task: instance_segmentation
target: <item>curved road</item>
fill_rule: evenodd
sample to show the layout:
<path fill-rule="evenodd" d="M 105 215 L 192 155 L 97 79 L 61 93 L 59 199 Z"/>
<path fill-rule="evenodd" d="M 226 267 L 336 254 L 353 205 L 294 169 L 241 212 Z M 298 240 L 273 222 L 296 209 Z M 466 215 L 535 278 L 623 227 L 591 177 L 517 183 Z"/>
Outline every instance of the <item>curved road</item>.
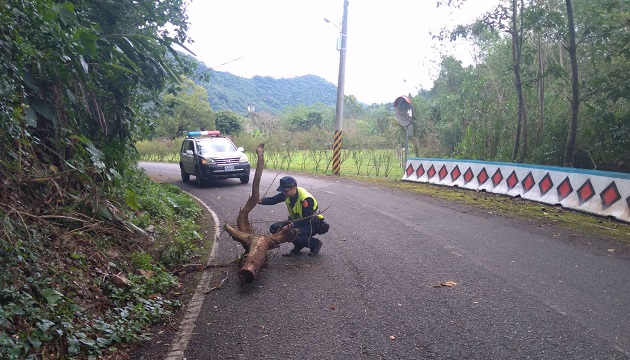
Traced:
<path fill-rule="evenodd" d="M 325 243 L 318 257 L 283 258 L 280 254 L 292 249 L 289 243 L 271 252 L 267 267 L 254 283 L 241 288 L 235 268 L 228 268 L 228 278 L 222 290 L 209 292 L 205 297 L 183 355 L 187 360 L 198 359 L 630 359 L 630 250 L 628 246 L 590 238 L 563 230 L 507 218 L 487 211 L 337 177 L 291 174 L 317 198 L 331 226 L 329 233 L 318 237 Z M 201 199 L 216 213 L 220 223 L 235 224 L 238 212 L 251 194 L 251 184 L 243 185 L 237 180 L 217 181 L 202 188 L 181 182 L 176 164 L 141 163 L 142 167 Z M 273 206 L 257 206 L 250 214 L 251 221 L 260 232 L 268 232 L 269 222 L 286 219 L 286 209 L 280 204 Z M 243 249 L 225 233 L 216 242 L 214 263 L 226 263 L 238 256 Z M 261 182 L 260 193 L 273 194 L 281 174 L 265 169 Z M 213 281 L 222 279 L 221 269 L 214 269 L 210 275 Z M 437 286 L 448 281 L 455 282 L 454 286 Z"/>

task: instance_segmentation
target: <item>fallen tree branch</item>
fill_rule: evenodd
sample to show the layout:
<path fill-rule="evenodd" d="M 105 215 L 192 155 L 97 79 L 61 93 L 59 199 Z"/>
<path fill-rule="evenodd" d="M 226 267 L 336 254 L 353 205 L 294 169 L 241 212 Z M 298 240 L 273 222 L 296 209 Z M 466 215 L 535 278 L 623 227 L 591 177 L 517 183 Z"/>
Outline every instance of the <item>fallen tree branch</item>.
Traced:
<path fill-rule="evenodd" d="M 257 163 L 254 177 L 252 185 L 252 192 L 244 207 L 239 212 L 237 219 L 237 230 L 226 223 L 223 228 L 231 235 L 234 240 L 239 242 L 245 249 L 247 255 L 241 269 L 237 272 L 242 285 L 253 282 L 262 268 L 266 260 L 266 254 L 268 250 L 278 247 L 281 243 L 290 242 L 297 236 L 298 231 L 291 227 L 286 227 L 276 234 L 270 235 L 260 235 L 254 233 L 248 218 L 251 211 L 258 203 L 260 196 L 259 188 L 260 184 L 260 180 L 264 166 L 264 144 L 260 144 L 256 149 L 257 156 Z"/>
<path fill-rule="evenodd" d="M 250 250 L 241 269 L 238 272 L 239 279 L 241 280 L 241 285 L 253 282 L 258 275 L 266 260 L 266 254 L 268 250 L 278 247 L 281 243 L 290 242 L 296 237 L 299 231 L 291 227 L 285 227 L 283 230 L 275 234 L 268 236 L 254 235 Z"/>
<path fill-rule="evenodd" d="M 264 166 L 264 143 L 260 143 L 256 148 L 257 158 L 257 163 L 254 178 L 252 184 L 252 192 L 244 207 L 241 209 L 237 218 L 237 225 L 239 230 L 250 234 L 252 230 L 248 217 L 252 209 L 257 205 L 259 198 L 259 192 L 260 180 Z"/>

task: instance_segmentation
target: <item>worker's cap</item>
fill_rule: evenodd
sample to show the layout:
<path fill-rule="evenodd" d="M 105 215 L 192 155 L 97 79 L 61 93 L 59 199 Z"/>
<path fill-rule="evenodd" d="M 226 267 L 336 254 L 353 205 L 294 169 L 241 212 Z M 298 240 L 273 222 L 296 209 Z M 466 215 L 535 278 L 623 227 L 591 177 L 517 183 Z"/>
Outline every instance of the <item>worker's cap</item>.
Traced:
<path fill-rule="evenodd" d="M 293 177 L 289 176 L 284 176 L 284 177 L 280 179 L 280 184 L 278 188 L 277 189 L 278 192 L 281 192 L 289 190 L 294 186 L 298 185 L 296 181 Z"/>

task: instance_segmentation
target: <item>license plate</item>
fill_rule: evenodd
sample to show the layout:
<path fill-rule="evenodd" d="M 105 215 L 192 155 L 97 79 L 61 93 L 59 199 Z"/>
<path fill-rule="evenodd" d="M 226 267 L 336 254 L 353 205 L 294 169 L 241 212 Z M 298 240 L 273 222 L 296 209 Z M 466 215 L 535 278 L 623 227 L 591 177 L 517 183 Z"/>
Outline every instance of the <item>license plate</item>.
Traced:
<path fill-rule="evenodd" d="M 224 167 L 224 171 L 234 171 L 234 165 L 225 165 Z"/>

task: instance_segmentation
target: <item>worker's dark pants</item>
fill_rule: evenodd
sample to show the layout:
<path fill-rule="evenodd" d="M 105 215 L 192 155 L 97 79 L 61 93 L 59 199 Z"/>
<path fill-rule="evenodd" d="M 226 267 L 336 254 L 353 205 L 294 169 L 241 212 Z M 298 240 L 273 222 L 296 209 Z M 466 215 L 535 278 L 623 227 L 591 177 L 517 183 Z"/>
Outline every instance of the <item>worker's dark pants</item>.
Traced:
<path fill-rule="evenodd" d="M 317 234 L 319 226 L 319 218 L 313 217 L 310 222 L 305 226 L 299 227 L 295 227 L 299 232 L 292 242 L 295 246 L 294 251 L 299 251 L 307 246 L 310 250 L 316 248 L 320 241 L 319 239 L 312 237 Z M 283 226 L 291 224 L 291 222 L 288 221 L 284 222 L 278 222 L 271 225 L 270 230 L 271 233 L 274 234 L 280 231 Z"/>

